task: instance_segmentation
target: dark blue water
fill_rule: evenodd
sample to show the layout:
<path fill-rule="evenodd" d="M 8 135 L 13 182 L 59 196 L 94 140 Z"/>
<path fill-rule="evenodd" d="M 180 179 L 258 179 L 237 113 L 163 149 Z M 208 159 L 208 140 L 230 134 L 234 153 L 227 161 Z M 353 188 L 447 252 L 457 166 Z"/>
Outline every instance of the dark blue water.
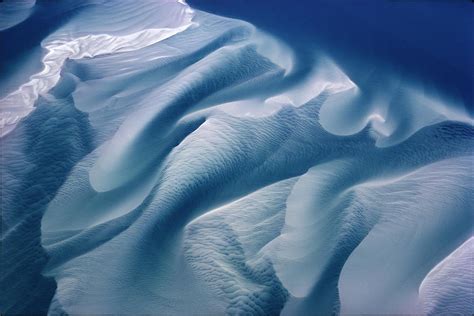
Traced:
<path fill-rule="evenodd" d="M 192 7 L 219 15 L 237 18 L 247 21 L 285 41 L 303 56 L 311 49 L 322 49 L 337 62 L 351 78 L 360 78 L 364 70 L 375 64 L 387 66 L 436 86 L 437 90 L 448 96 L 461 100 L 472 114 L 474 110 L 474 77 L 473 68 L 474 44 L 474 4 L 470 1 L 446 0 L 419 1 L 415 0 L 394 0 L 390 1 L 378 0 L 300 0 L 296 1 L 280 0 L 267 1 L 245 0 L 224 1 L 220 0 L 188 0 Z"/>

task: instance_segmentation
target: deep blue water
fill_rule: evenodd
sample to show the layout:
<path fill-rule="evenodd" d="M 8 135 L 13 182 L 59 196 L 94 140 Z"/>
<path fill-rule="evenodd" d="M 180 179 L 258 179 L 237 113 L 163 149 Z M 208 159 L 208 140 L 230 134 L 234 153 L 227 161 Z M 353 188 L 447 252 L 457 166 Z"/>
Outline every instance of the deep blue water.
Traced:
<path fill-rule="evenodd" d="M 161 0 L 103 0 L 37 0 L 29 18 L 0 32 L 0 114 L 9 119 L 22 104 L 35 109 L 23 115 L 0 140 L 1 205 L 0 298 L 0 314 L 164 314 L 168 315 L 275 314 L 293 315 L 362 314 L 472 314 L 473 275 L 469 271 L 472 254 L 474 129 L 472 121 L 448 107 L 466 107 L 473 117 L 473 40 L 474 6 L 470 1 L 244 0 L 188 0 L 190 6 L 216 15 L 199 12 L 175 25 L 183 15 L 184 5 Z M 136 31 L 187 26 L 168 38 L 150 42 Z M 287 43 L 262 41 L 247 22 Z M 279 55 L 265 50 L 267 44 L 277 53 L 293 51 L 292 67 Z M 54 74 L 54 59 L 43 59 L 48 51 L 54 52 L 60 72 Z M 32 102 L 19 102 L 28 98 L 3 99 L 4 95 L 29 96 Z M 51 45 L 55 38 L 64 38 L 66 45 Z M 322 80 L 327 86 L 318 92 Z"/>
<path fill-rule="evenodd" d="M 281 38 L 302 54 L 311 46 L 326 51 L 353 79 L 359 77 L 361 70 L 360 63 L 368 65 L 381 63 L 408 73 L 424 81 L 428 81 L 448 95 L 463 100 L 470 113 L 474 113 L 474 66 L 473 62 L 474 50 L 474 4 L 470 1 L 444 0 L 427 1 L 399 0 L 388 1 L 380 0 L 306 0 L 292 1 L 284 0 L 266 1 L 244 0 L 227 1 L 209 0 L 189 0 L 189 4 L 193 7 L 219 15 L 237 18 L 247 21 Z"/>

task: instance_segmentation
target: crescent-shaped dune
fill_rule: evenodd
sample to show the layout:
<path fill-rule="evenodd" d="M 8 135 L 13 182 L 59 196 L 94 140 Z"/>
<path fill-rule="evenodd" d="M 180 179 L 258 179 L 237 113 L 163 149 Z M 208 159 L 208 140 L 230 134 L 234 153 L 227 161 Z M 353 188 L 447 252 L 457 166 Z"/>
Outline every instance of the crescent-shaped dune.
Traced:
<path fill-rule="evenodd" d="M 183 1 L 74 1 L 57 2 L 57 13 L 71 15 L 41 41 L 41 69 L 12 90 L 0 95 L 2 244 L 0 309 L 1 313 L 206 315 L 241 314 L 329 315 L 334 314 L 474 314 L 472 253 L 474 128 L 472 118 L 454 99 L 447 98 L 434 87 L 380 64 L 362 78 L 351 78 L 327 51 L 314 50 L 308 64 L 302 63 L 297 52 L 288 43 L 246 22 L 193 9 Z M 5 31 L 26 25 L 45 4 L 25 1 L 17 6 L 2 4 L 11 14 L 0 13 L 0 29 Z M 32 70 L 18 66 L 18 73 Z"/>

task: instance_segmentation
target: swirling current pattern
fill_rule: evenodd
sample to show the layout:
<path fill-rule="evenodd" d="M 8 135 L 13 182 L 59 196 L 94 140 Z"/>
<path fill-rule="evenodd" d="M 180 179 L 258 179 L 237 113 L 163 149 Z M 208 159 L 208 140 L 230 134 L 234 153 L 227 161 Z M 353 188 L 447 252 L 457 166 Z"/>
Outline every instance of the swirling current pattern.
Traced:
<path fill-rule="evenodd" d="M 41 50 L 18 61 L 0 96 L 2 245 L 0 309 L 1 313 L 210 315 L 237 314 L 329 315 L 334 314 L 473 314 L 473 160 L 474 130 L 472 116 L 439 95 L 397 75 L 388 86 L 378 86 L 380 73 L 369 72 L 363 84 L 357 85 L 328 55 L 318 51 L 304 72 L 293 49 L 282 41 L 246 22 L 196 10 L 179 0 L 137 1 L 66 0 L 59 5 L 26 1 L 1 3 L 0 26 L 4 39 L 28 31 L 41 14 L 50 13 L 49 32 L 39 43 Z M 379 88 L 392 98 L 382 103 L 372 91 Z"/>

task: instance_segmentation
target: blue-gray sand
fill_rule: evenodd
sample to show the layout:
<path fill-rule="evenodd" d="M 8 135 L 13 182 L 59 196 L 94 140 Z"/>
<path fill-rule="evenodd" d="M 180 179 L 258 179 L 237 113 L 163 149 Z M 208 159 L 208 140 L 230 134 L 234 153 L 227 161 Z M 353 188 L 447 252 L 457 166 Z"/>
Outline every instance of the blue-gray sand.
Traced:
<path fill-rule="evenodd" d="M 0 2 L 0 138 L 1 207 L 0 314 L 97 315 L 385 315 L 474 315 L 474 170 L 473 37 L 474 6 L 468 1 L 351 1 L 336 0 L 272 1 L 152 0 L 7 0 Z"/>

